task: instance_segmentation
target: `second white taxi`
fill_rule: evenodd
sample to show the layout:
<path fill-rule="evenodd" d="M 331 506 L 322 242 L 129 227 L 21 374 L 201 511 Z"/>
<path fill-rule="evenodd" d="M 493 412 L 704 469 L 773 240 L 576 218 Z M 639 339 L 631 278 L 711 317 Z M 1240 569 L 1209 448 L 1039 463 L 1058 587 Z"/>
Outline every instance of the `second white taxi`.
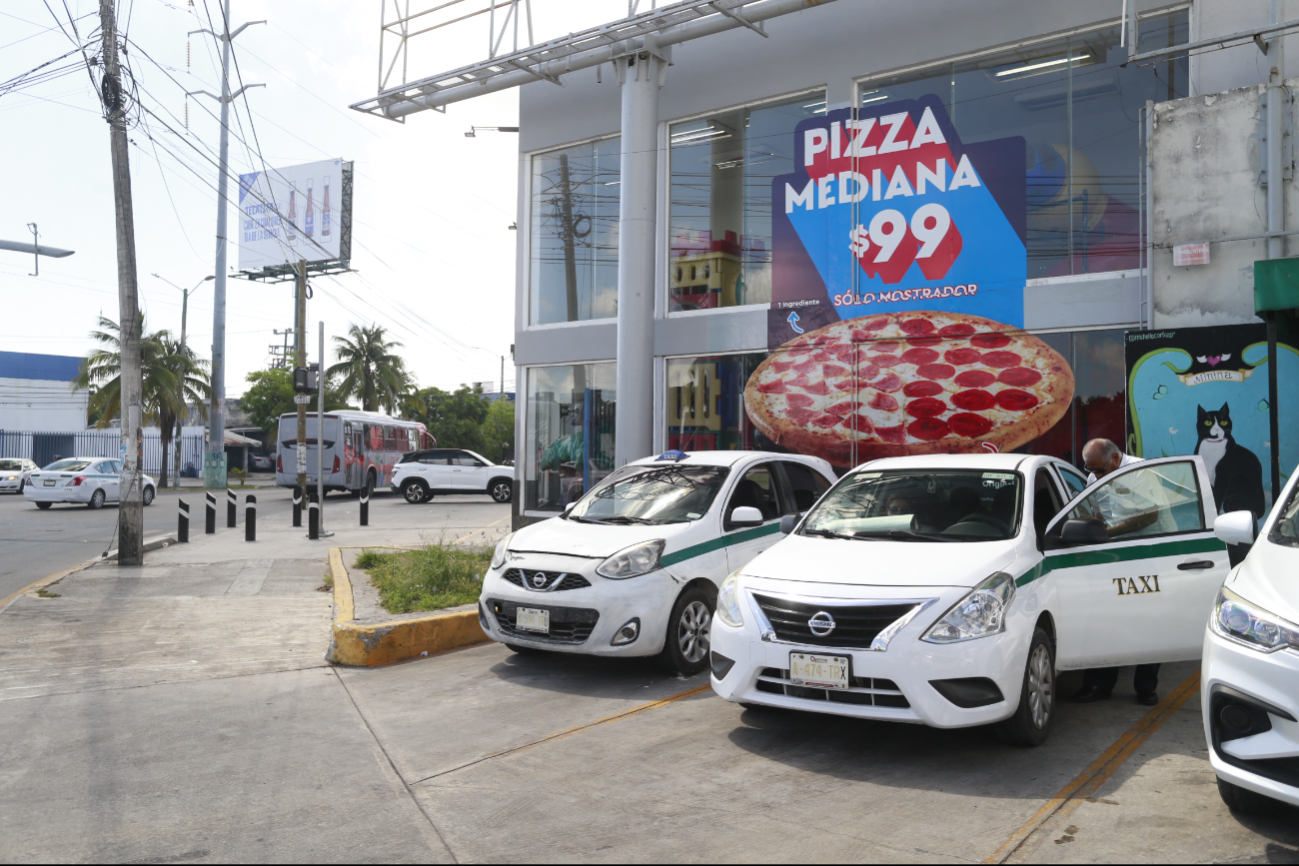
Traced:
<path fill-rule="evenodd" d="M 727 701 L 953 728 L 993 723 L 1008 742 L 1035 746 L 1048 738 L 1056 700 L 1056 671 L 1199 658 L 1205 621 L 1229 568 L 1226 546 L 1212 533 L 1216 512 L 1205 467 L 1197 456 L 1135 462 L 1088 488 L 1074 467 L 1050 457 L 992 454 L 890 458 L 866 464 L 844 477 L 800 522 L 788 518 L 788 538 L 731 575 L 721 587 L 712 633 L 712 686 Z"/>
<path fill-rule="evenodd" d="M 668 671 L 690 675 L 706 670 L 717 589 L 728 573 L 745 564 L 780 539 L 780 518 L 808 509 L 835 481 L 830 465 L 820 458 L 747 451 L 673 452 L 635 461 L 614 471 L 560 516 L 524 528 L 501 540 L 486 575 L 479 603 L 480 623 L 489 636 L 517 651 L 536 649 L 610 656 L 655 656 Z"/>

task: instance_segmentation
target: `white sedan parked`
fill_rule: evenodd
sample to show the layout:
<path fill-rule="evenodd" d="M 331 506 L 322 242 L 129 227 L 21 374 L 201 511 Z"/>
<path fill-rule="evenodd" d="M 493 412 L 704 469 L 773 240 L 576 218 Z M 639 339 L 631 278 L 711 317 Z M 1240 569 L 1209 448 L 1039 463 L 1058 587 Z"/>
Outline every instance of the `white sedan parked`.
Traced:
<path fill-rule="evenodd" d="M 1299 807 L 1299 472 L 1292 474 L 1279 507 L 1272 510 L 1244 561 L 1234 570 L 1221 591 L 1204 638 L 1202 674 L 1202 704 L 1210 757 L 1222 798 L 1229 807 L 1243 811 L 1269 811 L 1276 800 Z M 1248 512 L 1235 512 L 1218 517 L 1216 532 L 1226 543 L 1249 543 L 1254 537 L 1254 517 Z"/>
<path fill-rule="evenodd" d="M 1057 671 L 1199 658 L 1204 625 L 1228 570 L 1228 552 L 1212 531 L 1216 513 L 1206 469 L 1198 456 L 1136 462 L 1088 488 L 1076 469 L 1054 458 L 1011 454 L 894 457 L 866 464 L 845 477 L 813 508 L 785 540 L 732 574 L 721 587 L 712 634 L 712 686 L 727 701 L 946 727 L 995 724 L 1007 741 L 1034 746 L 1046 740 L 1054 713 Z"/>
<path fill-rule="evenodd" d="M 809 508 L 835 480 L 829 463 L 818 458 L 747 451 L 671 452 L 632 462 L 611 473 L 562 515 L 521 529 L 500 542 L 484 580 L 479 606 L 480 622 L 489 636 L 515 650 L 536 649 L 609 656 L 656 656 L 666 670 L 689 675 L 707 668 L 710 630 L 718 587 L 728 572 L 743 565 L 779 539 L 780 518 Z"/>
<path fill-rule="evenodd" d="M 19 458 L 0 458 L 0 491 L 22 493 L 30 473 L 38 468 L 32 460 Z"/>
<path fill-rule="evenodd" d="M 103 508 L 104 504 L 120 500 L 120 486 L 121 462 L 115 459 L 92 457 L 75 457 L 61 459 L 31 474 L 23 495 L 40 509 L 47 509 L 56 503 L 84 504 L 93 509 Z M 151 504 L 156 494 L 156 483 L 153 478 L 143 475 L 143 501 L 146 506 Z"/>

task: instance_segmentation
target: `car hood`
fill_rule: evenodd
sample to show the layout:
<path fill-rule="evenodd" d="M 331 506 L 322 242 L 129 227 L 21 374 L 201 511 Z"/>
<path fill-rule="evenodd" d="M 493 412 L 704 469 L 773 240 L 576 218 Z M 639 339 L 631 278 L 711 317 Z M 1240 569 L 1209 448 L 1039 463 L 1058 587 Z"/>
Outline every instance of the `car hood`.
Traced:
<path fill-rule="evenodd" d="M 1227 585 L 1234 592 L 1251 603 L 1292 623 L 1299 624 L 1299 549 L 1275 544 L 1263 538 L 1256 542 Z"/>
<path fill-rule="evenodd" d="M 1015 568 L 1019 543 L 1016 539 L 1000 542 L 941 542 L 833 539 L 796 535 L 790 535 L 757 557 L 743 569 L 743 574 L 767 579 L 872 586 L 951 586 L 972 587 L 997 571 L 1007 571 L 1017 576 L 1031 565 L 1027 560 Z"/>
<path fill-rule="evenodd" d="M 556 517 L 519 529 L 510 541 L 509 550 L 513 552 L 538 552 L 564 554 L 592 558 L 604 558 L 636 543 L 656 539 L 665 539 L 667 543 L 665 550 L 670 552 L 680 546 L 675 541 L 694 524 L 688 523 L 653 525 L 607 525 L 577 522 Z"/>

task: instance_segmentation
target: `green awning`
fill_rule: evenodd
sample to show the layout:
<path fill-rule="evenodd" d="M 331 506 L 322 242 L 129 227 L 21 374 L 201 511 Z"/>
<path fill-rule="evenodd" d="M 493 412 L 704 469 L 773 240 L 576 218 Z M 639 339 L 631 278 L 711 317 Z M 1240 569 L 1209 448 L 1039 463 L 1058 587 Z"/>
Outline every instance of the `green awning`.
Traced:
<path fill-rule="evenodd" d="M 1254 293 L 1256 313 L 1286 310 L 1299 309 L 1299 257 L 1255 261 L 1254 266 Z"/>

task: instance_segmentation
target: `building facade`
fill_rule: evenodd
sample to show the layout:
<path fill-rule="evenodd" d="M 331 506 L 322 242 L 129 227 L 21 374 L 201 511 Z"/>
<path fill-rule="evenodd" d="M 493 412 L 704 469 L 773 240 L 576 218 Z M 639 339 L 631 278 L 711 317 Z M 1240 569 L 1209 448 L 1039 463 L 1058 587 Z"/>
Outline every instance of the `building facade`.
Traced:
<path fill-rule="evenodd" d="M 79 357 L 0 351 L 0 430 L 11 430 L 54 432 L 82 432 L 87 426 L 88 393 L 85 389 L 73 390 L 72 385 L 83 359 Z"/>
<path fill-rule="evenodd" d="M 658 95 L 652 380 L 638 384 L 653 394 L 653 448 L 784 448 L 838 429 L 847 443 L 832 461 L 841 467 L 940 430 L 964 447 L 1001 445 L 1078 461 L 1083 442 L 1101 436 L 1129 444 L 1126 333 L 1155 327 L 1160 288 L 1150 281 L 1149 135 L 1158 105 L 1265 82 L 1267 71 L 1253 46 L 1130 65 L 1117 1 L 918 0 L 903 4 L 841 0 L 766 22 L 764 38 L 744 27 L 674 47 Z M 621 139 L 620 85 L 609 65 L 522 88 L 515 359 L 524 408 L 517 416 L 518 519 L 550 516 L 615 468 Z M 894 388 L 865 388 L 884 381 L 875 360 L 905 354 L 865 330 L 830 351 L 836 325 L 892 315 L 892 327 L 926 328 L 961 319 L 961 327 L 1030 335 L 1067 364 L 1070 389 L 1030 438 L 1000 440 L 949 406 L 926 427 L 920 401 L 946 387 L 940 330 L 911 333 L 922 351 Z M 1267 25 L 1267 3 L 1198 0 L 1169 4 L 1137 2 L 1136 49 L 1143 52 Z M 786 439 L 751 406 L 759 383 L 794 380 L 779 369 L 814 363 L 810 391 L 782 405 L 787 420 L 817 435 Z M 1211 326 L 1255 321 L 1240 303 L 1211 302 L 1201 312 L 1179 308 L 1180 322 Z M 937 385 L 917 384 L 927 360 Z"/>

